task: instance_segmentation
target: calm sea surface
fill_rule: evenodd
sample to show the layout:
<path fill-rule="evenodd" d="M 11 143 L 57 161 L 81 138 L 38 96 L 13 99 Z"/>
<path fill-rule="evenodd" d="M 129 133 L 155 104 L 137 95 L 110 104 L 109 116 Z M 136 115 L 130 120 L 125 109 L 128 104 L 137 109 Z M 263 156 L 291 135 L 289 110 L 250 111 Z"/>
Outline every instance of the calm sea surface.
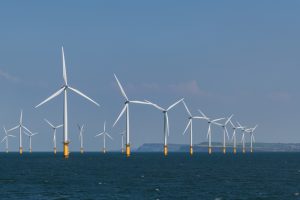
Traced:
<path fill-rule="evenodd" d="M 165 159 L 162 154 L 154 153 L 138 153 L 127 159 L 123 155 L 115 153 L 108 153 L 104 155 L 100 153 L 71 154 L 71 158 L 65 161 L 60 153 L 56 157 L 51 153 L 42 153 L 24 154 L 21 158 L 17 153 L 2 154 L 0 156 L 0 199 L 129 199 L 210 199 L 214 200 L 233 199 L 279 199 L 283 200 L 300 199 L 300 153 L 256 153 L 243 155 L 239 154 L 235 156 L 231 154 L 226 155 L 218 154 L 208 155 L 203 153 L 195 154 L 192 158 L 188 154 L 178 153 L 171 154 Z"/>

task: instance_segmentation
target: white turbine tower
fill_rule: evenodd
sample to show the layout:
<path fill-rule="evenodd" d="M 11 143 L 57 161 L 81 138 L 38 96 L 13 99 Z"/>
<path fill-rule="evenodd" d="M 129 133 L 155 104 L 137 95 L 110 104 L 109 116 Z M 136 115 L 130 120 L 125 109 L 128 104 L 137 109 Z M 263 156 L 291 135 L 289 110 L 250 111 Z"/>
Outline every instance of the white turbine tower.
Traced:
<path fill-rule="evenodd" d="M 5 127 L 3 127 L 5 134 L 4 138 L 2 139 L 1 143 L 5 141 L 6 147 L 6 153 L 8 153 L 8 141 L 9 139 L 7 138 L 12 137 L 16 137 L 16 136 L 8 134 L 8 132 Z"/>
<path fill-rule="evenodd" d="M 120 133 L 121 137 L 121 152 L 123 155 L 124 151 L 124 141 L 125 131 L 124 131 Z"/>
<path fill-rule="evenodd" d="M 238 121 L 237 123 L 238 125 L 242 131 L 242 140 L 241 138 L 242 145 L 242 151 L 244 155 L 246 153 L 245 142 L 245 134 L 247 129 L 245 128 L 247 127 L 243 127 Z"/>
<path fill-rule="evenodd" d="M 235 126 L 231 120 L 230 119 L 230 123 L 232 127 L 233 131 L 232 139 L 233 141 L 233 153 L 236 154 L 237 152 L 237 148 L 236 135 L 236 131 L 237 129 L 241 129 L 241 127 L 239 127 Z"/>
<path fill-rule="evenodd" d="M 245 130 L 247 133 L 250 133 L 250 152 L 253 153 L 253 142 L 255 142 L 254 132 L 258 126 L 257 124 L 254 128 L 252 128 Z"/>
<path fill-rule="evenodd" d="M 21 109 L 20 119 L 19 124 L 15 127 L 7 131 L 9 132 L 14 130 L 19 129 L 19 152 L 22 156 L 23 152 L 22 137 L 22 130 L 26 130 L 28 132 L 32 134 L 32 132 L 27 128 L 23 125 L 23 112 Z"/>
<path fill-rule="evenodd" d="M 208 153 L 211 154 L 212 152 L 212 146 L 211 141 L 212 143 L 211 135 L 212 137 L 211 126 L 212 124 L 220 126 L 222 126 L 222 124 L 218 123 L 217 122 L 221 120 L 224 120 L 224 118 L 221 118 L 213 120 L 209 118 L 200 110 L 198 110 L 206 121 L 207 121 L 209 125 L 207 134 L 208 142 Z"/>
<path fill-rule="evenodd" d="M 112 141 L 113 139 L 106 131 L 106 122 L 104 122 L 104 127 L 103 132 L 95 136 L 95 137 L 99 137 L 99 136 L 103 135 L 103 153 L 106 153 L 106 136 L 110 138 Z"/>
<path fill-rule="evenodd" d="M 24 132 L 24 134 L 26 134 L 29 138 L 29 150 L 31 154 L 32 152 L 32 137 L 38 134 L 39 133 L 30 133 Z"/>
<path fill-rule="evenodd" d="M 46 119 L 43 119 L 47 122 L 45 123 L 48 123 L 53 130 L 53 141 L 54 149 L 54 153 L 55 155 L 57 151 L 56 138 L 57 129 L 63 126 L 64 125 L 55 126 Z"/>
<path fill-rule="evenodd" d="M 188 123 L 183 133 L 183 135 L 186 133 L 189 128 L 190 128 L 190 155 L 193 155 L 193 119 L 204 119 L 204 117 L 197 116 L 193 116 L 187 106 L 185 102 L 183 100 L 182 102 L 187 112 L 189 117 L 188 118 Z"/>
<path fill-rule="evenodd" d="M 227 125 L 230 121 L 233 116 L 232 114 L 226 121 L 225 123 L 221 125 L 223 130 L 223 154 L 226 154 L 226 134 L 228 139 L 229 141 L 229 136 L 228 131 L 226 125 L 227 127 Z"/>
<path fill-rule="evenodd" d="M 62 93 L 64 93 L 64 109 L 63 113 L 64 123 L 63 122 L 64 128 L 64 157 L 67 158 L 69 157 L 69 139 L 68 134 L 69 136 L 68 129 L 68 102 L 67 98 L 68 96 L 67 94 L 69 90 L 81 96 L 90 101 L 98 106 L 99 106 L 99 104 L 84 94 L 78 90 L 74 88 L 71 87 L 68 83 L 66 67 L 63 46 L 62 48 L 62 53 L 63 71 L 63 75 L 64 83 L 62 87 L 56 92 L 48 98 L 41 103 L 34 108 L 36 108 L 42 105 L 56 97 Z"/>
<path fill-rule="evenodd" d="M 130 134 L 129 117 L 129 104 L 141 104 L 146 105 L 150 104 L 142 101 L 138 101 L 134 100 L 134 101 L 129 100 L 123 88 L 116 75 L 114 73 L 114 76 L 120 89 L 122 95 L 125 99 L 125 105 L 122 110 L 117 119 L 113 125 L 113 128 L 125 112 L 126 110 L 126 156 L 129 157 L 130 155 Z"/>
<path fill-rule="evenodd" d="M 80 151 L 82 155 L 84 151 L 83 144 L 83 139 L 84 125 L 80 126 L 78 123 L 79 134 L 80 146 Z"/>
<path fill-rule="evenodd" d="M 179 100 L 170 106 L 166 109 L 163 108 L 149 101 L 145 101 L 156 108 L 161 111 L 162 111 L 162 112 L 164 116 L 164 155 L 167 156 L 168 154 L 168 149 L 167 138 L 169 135 L 169 122 L 168 111 L 169 111 L 173 108 L 178 104 L 184 100 L 182 99 Z"/>

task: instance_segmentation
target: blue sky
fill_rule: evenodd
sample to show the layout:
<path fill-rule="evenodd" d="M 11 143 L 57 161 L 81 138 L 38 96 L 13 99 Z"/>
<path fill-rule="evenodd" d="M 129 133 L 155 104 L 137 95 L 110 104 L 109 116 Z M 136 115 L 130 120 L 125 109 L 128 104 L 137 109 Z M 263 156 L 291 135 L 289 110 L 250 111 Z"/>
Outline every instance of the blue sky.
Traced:
<path fill-rule="evenodd" d="M 101 131 L 105 120 L 111 126 L 123 107 L 123 99 L 114 80 L 113 73 L 117 74 L 130 98 L 142 100 L 148 99 L 166 107 L 183 96 L 193 113 L 197 113 L 197 109 L 201 109 L 208 115 L 214 117 L 224 117 L 234 114 L 234 119 L 249 127 L 259 124 L 256 137 L 258 142 L 300 142 L 298 127 L 300 116 L 298 111 L 300 96 L 298 91 L 300 67 L 300 54 L 299 1 L 225 1 L 83 1 L 53 1 L 49 2 L 31 1 L 8 1 L 0 3 L 1 40 L 0 51 L 0 87 L 1 91 L 0 106 L 0 123 L 9 128 L 16 125 L 19 116 L 20 108 L 24 109 L 24 123 L 32 130 L 41 133 L 33 139 L 35 150 L 52 150 L 52 132 L 42 118 L 46 118 L 55 123 L 62 123 L 62 96 L 38 109 L 33 107 L 57 90 L 63 84 L 60 46 L 64 45 L 68 71 L 69 83 L 100 103 L 100 108 L 75 95 L 70 94 L 69 103 L 71 151 L 79 150 L 77 123 L 87 123 L 85 143 L 87 150 L 99 150 L 102 144 L 99 138 L 93 136 Z M 152 107 L 138 106 L 131 106 L 131 140 L 133 147 L 150 142 L 161 143 L 163 139 L 163 115 Z M 187 122 L 187 116 L 182 104 L 170 112 L 171 135 L 169 139 L 171 143 L 188 143 L 188 136 L 181 136 Z M 110 149 L 118 149 L 120 145 L 119 133 L 124 129 L 125 122 L 123 118 L 116 127 L 110 130 L 114 140 L 108 144 Z M 207 123 L 200 121 L 194 125 L 195 143 L 206 141 Z M 220 128 L 213 127 L 214 141 L 221 141 L 222 133 Z M 18 139 L 11 139 L 11 148 L 17 149 Z M 62 131 L 60 130 L 58 140 L 61 147 Z M 25 149 L 28 142 L 24 140 Z"/>

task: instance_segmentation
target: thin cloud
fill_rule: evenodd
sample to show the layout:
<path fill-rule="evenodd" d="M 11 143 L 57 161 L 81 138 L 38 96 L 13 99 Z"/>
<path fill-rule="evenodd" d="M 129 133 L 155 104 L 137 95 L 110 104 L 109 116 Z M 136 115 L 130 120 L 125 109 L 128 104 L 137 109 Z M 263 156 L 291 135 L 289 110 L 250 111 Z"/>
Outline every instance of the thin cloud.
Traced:
<path fill-rule="evenodd" d="M 0 78 L 7 80 L 11 82 L 12 82 L 16 83 L 21 81 L 20 80 L 19 78 L 12 75 L 0 69 Z"/>

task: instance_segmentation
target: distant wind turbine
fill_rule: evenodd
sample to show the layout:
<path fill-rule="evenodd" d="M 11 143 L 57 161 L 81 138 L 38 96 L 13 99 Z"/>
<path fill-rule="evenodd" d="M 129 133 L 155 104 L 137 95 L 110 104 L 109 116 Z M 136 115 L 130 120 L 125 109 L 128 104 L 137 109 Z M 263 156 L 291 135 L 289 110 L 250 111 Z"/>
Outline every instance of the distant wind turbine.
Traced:
<path fill-rule="evenodd" d="M 254 132 L 258 126 L 257 124 L 254 128 L 252 128 L 245 130 L 247 133 L 250 133 L 250 152 L 253 153 L 253 142 L 255 142 Z"/>
<path fill-rule="evenodd" d="M 32 132 L 27 128 L 23 125 L 23 112 L 21 109 L 20 119 L 19 124 L 15 127 L 7 131 L 10 132 L 14 130 L 19 129 L 19 152 L 22 156 L 23 152 L 22 139 L 22 130 L 24 130 L 32 134 Z"/>
<path fill-rule="evenodd" d="M 126 156 L 129 157 L 131 152 L 130 151 L 130 134 L 129 117 L 129 105 L 132 104 L 141 104 L 146 105 L 150 104 L 143 101 L 138 101 L 134 100 L 134 101 L 128 99 L 128 98 L 120 82 L 115 74 L 114 75 L 114 76 L 118 85 L 122 95 L 125 99 L 125 105 L 122 110 L 117 119 L 113 125 L 113 128 L 125 112 L 126 110 Z"/>
<path fill-rule="evenodd" d="M 169 122 L 168 111 L 169 111 L 173 108 L 178 104 L 184 100 L 182 99 L 178 100 L 178 101 L 174 103 L 166 109 L 163 108 L 149 101 L 145 101 L 156 108 L 161 111 L 162 111 L 162 112 L 164 116 L 164 155 L 167 156 L 168 154 L 168 147 L 167 138 L 169 135 Z"/>
<path fill-rule="evenodd" d="M 1 143 L 5 141 L 6 147 L 6 152 L 7 154 L 9 149 L 8 148 L 8 141 L 9 139 L 7 138 L 12 137 L 16 137 L 16 136 L 8 134 L 8 132 L 5 127 L 3 127 L 5 134 L 4 138 L 2 139 Z"/>
<path fill-rule="evenodd" d="M 182 101 L 183 104 L 187 112 L 189 117 L 188 118 L 188 123 L 185 130 L 184 130 L 183 134 L 185 134 L 187 131 L 189 127 L 190 129 L 190 155 L 193 155 L 193 119 L 204 119 L 204 117 L 197 116 L 193 116 L 187 106 L 185 102 L 186 101 Z"/>
<path fill-rule="evenodd" d="M 245 142 L 245 135 L 247 128 L 243 126 L 238 122 L 237 123 L 240 128 L 241 128 L 242 132 L 242 140 L 241 138 L 242 146 L 242 151 L 244 155 L 246 153 Z"/>
<path fill-rule="evenodd" d="M 212 133 L 211 130 L 211 126 L 212 124 L 220 126 L 222 126 L 222 124 L 218 123 L 217 122 L 221 120 L 224 120 L 224 118 L 221 118 L 213 120 L 209 118 L 200 110 L 198 110 L 204 118 L 208 123 L 209 125 L 207 134 L 208 142 L 208 153 L 211 154 L 212 152 L 212 146 L 211 141 L 212 143 L 211 137 Z"/>
<path fill-rule="evenodd" d="M 241 127 L 239 127 L 235 126 L 231 120 L 230 119 L 230 123 L 232 127 L 233 131 L 232 139 L 233 141 L 233 153 L 236 154 L 237 152 L 237 148 L 236 135 L 236 131 L 237 129 L 241 129 Z"/>
<path fill-rule="evenodd" d="M 106 122 L 104 122 L 104 125 L 103 132 L 95 136 L 95 137 L 99 137 L 99 136 L 103 135 L 103 153 L 106 153 L 106 136 L 110 138 L 112 141 L 113 139 L 106 131 Z"/>
<path fill-rule="evenodd" d="M 29 137 L 29 152 L 32 153 L 32 137 L 38 134 L 39 133 L 29 133 L 25 132 L 23 133 Z"/>
<path fill-rule="evenodd" d="M 71 87 L 68 83 L 66 66 L 65 61 L 64 50 L 62 46 L 62 53 L 63 71 L 63 75 L 64 83 L 62 87 L 56 92 L 48 98 L 35 107 L 36 108 L 42 105 L 51 100 L 59 95 L 64 92 L 64 110 L 63 114 L 64 118 L 64 124 L 63 122 L 64 128 L 64 157 L 67 158 L 69 157 L 69 143 L 70 143 L 68 135 L 69 135 L 68 130 L 68 103 L 67 99 L 68 95 L 67 96 L 68 90 L 69 90 L 81 96 L 90 101 L 96 105 L 99 106 L 99 104 L 84 94 L 78 90 L 74 88 Z"/>
<path fill-rule="evenodd" d="M 80 151 L 82 155 L 84 151 L 83 144 L 83 139 L 84 125 L 80 126 L 78 123 L 79 134 L 80 146 Z"/>
<path fill-rule="evenodd" d="M 121 152 L 123 155 L 124 151 L 124 141 L 125 131 L 124 131 L 120 133 L 121 137 Z"/>
<path fill-rule="evenodd" d="M 221 125 L 223 129 L 223 154 L 226 154 L 226 134 L 228 139 L 229 141 L 229 136 L 228 131 L 226 125 L 227 127 L 227 125 L 230 121 L 233 116 L 232 114 L 226 121 L 225 123 Z"/>
<path fill-rule="evenodd" d="M 46 123 L 50 125 L 50 126 L 53 130 L 53 141 L 54 149 L 54 153 L 55 155 L 57 151 L 56 138 L 57 129 L 63 126 L 64 125 L 55 126 L 50 122 L 46 119 L 44 119 Z"/>

